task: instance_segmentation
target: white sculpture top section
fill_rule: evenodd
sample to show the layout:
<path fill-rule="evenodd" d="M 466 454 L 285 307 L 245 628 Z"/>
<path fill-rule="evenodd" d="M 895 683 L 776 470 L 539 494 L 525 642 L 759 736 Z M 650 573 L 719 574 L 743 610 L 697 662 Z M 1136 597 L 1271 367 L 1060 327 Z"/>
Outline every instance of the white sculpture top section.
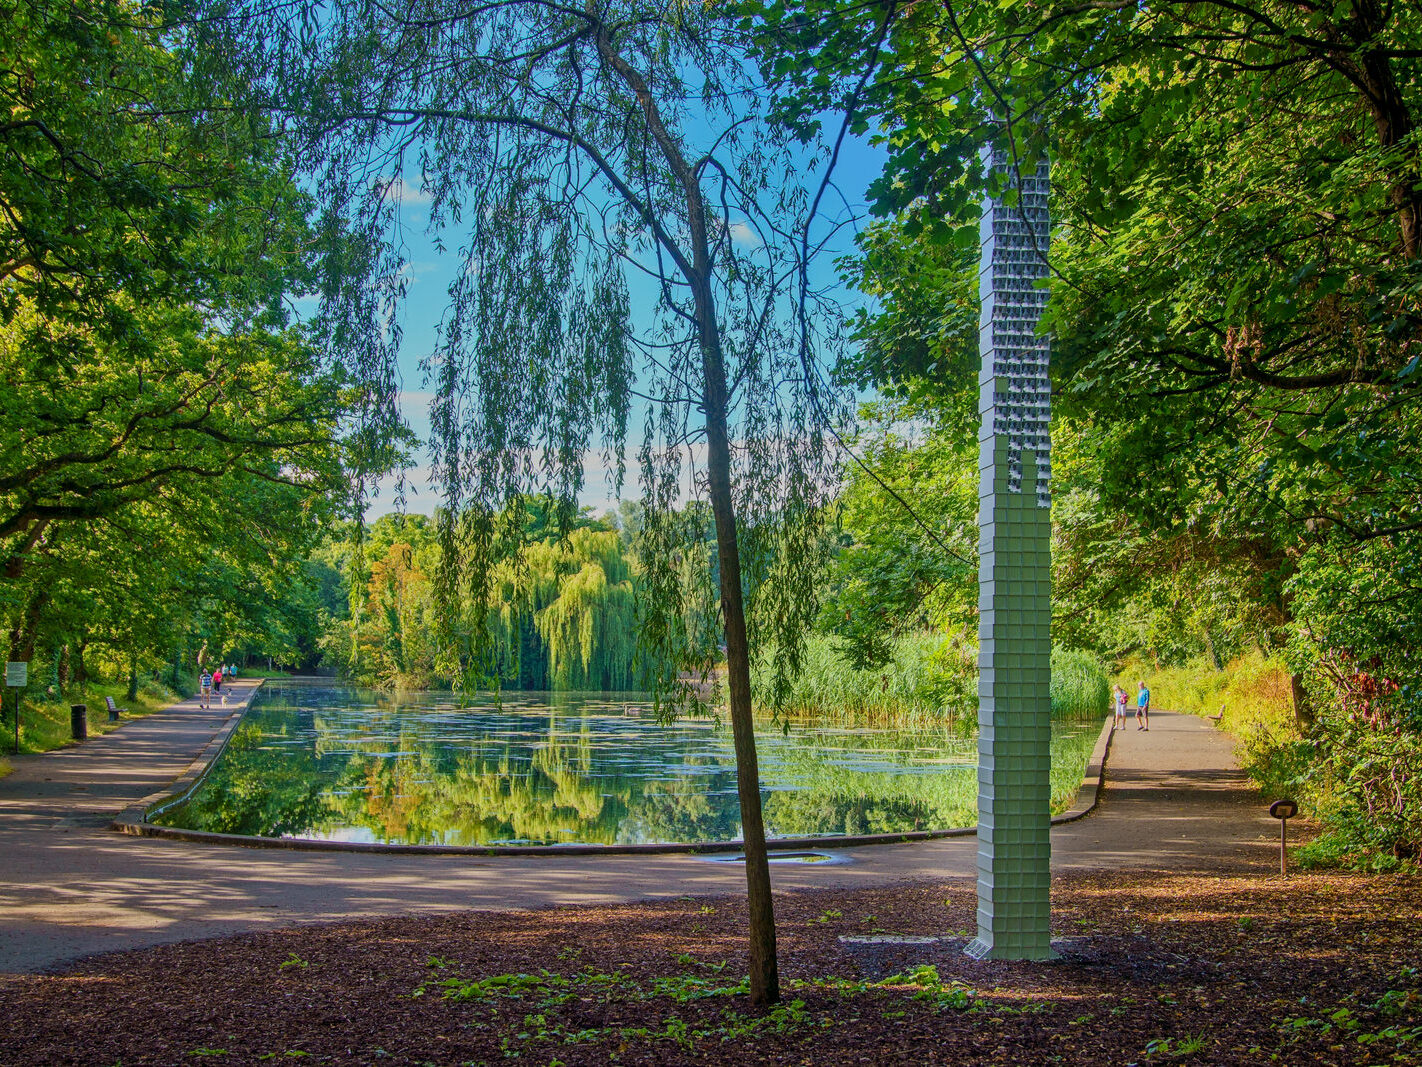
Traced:
<path fill-rule="evenodd" d="M 1010 187 L 1018 191 L 1017 204 L 1009 207 L 998 198 L 987 199 L 981 219 L 980 411 L 993 413 L 991 420 L 984 419 L 984 432 L 1008 437 L 1008 491 L 1022 492 L 1023 452 L 1031 452 L 1035 458 L 1037 506 L 1050 508 L 1050 418 L 1049 339 L 1038 335 L 1038 326 L 1048 293 L 1037 284 L 1048 275 L 1047 253 L 1050 230 L 1048 207 L 1049 164 L 1044 159 L 1034 173 L 1021 173 L 1004 151 L 984 150 L 984 166 L 1007 174 Z"/>

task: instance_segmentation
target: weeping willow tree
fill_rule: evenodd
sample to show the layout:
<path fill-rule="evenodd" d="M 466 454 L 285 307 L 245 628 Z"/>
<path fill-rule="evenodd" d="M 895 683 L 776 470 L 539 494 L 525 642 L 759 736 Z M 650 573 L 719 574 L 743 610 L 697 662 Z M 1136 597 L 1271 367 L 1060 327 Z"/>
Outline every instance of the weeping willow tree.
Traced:
<path fill-rule="evenodd" d="M 492 624 L 492 656 L 499 679 L 530 688 L 621 690 L 634 688 L 636 593 L 631 567 L 616 532 L 579 528 L 571 531 L 566 538 L 535 543 L 500 565 Z"/>
<path fill-rule="evenodd" d="M 808 260 L 835 230 L 832 221 L 811 229 L 826 188 L 813 173 L 830 155 L 770 125 L 733 6 L 666 0 L 592 0 L 573 6 L 546 0 L 414 0 L 393 6 L 370 0 L 213 0 L 200 23 L 203 32 L 229 34 L 218 51 L 248 57 L 247 76 L 287 120 L 344 252 L 329 264 L 319 328 L 369 390 L 371 419 L 394 421 L 393 369 L 401 338 L 396 311 L 409 279 L 399 229 L 401 196 L 416 185 L 429 200 L 431 231 L 463 258 L 428 366 L 435 477 L 444 497 L 440 586 L 449 603 L 491 604 L 499 561 L 519 538 L 517 502 L 530 492 L 550 494 L 569 524 L 591 452 L 620 489 L 627 457 L 635 452 L 646 515 L 638 632 L 658 695 L 681 707 L 677 669 L 708 673 L 723 641 L 748 881 L 751 996 L 759 1004 L 779 999 L 775 938 L 749 683 L 752 648 L 775 648 L 777 672 L 792 675 L 815 609 L 812 574 L 836 467 L 822 429 L 845 412 L 814 358 L 835 338 L 811 332 L 815 291 Z M 714 519 L 717 589 L 686 580 L 687 494 L 707 504 Z M 583 617 L 573 603 L 541 623 L 571 650 L 582 638 Z M 448 636 L 461 661 L 477 666 L 490 643 L 478 629 Z M 714 594 L 720 635 L 690 625 L 698 592 Z M 628 443 L 633 421 L 641 423 L 640 447 Z"/>

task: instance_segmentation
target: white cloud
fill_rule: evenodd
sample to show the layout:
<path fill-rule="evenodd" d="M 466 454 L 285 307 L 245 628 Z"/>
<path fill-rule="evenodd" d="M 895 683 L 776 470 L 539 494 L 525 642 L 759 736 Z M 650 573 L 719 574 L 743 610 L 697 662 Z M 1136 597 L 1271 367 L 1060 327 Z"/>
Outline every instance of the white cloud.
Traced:
<path fill-rule="evenodd" d="M 371 183 L 372 190 L 380 192 L 383 198 L 405 205 L 421 205 L 430 203 L 432 197 L 427 191 L 412 186 L 399 176 L 391 178 L 372 178 Z"/>
<path fill-rule="evenodd" d="M 432 471 L 429 465 L 414 466 L 403 473 L 403 511 L 410 514 L 431 515 L 440 503 L 439 494 L 432 484 Z M 385 478 L 371 491 L 366 509 L 367 517 L 373 519 L 395 510 L 397 506 L 397 494 L 401 488 L 399 479 L 393 476 Z"/>
<path fill-rule="evenodd" d="M 432 391 L 424 390 L 401 390 L 396 401 L 402 412 L 408 413 L 413 412 L 427 414 L 429 405 L 434 395 Z"/>
<path fill-rule="evenodd" d="M 399 272 L 400 276 L 416 281 L 423 276 L 439 269 L 440 264 L 426 260 L 408 261 L 402 265 Z"/>
<path fill-rule="evenodd" d="M 727 229 L 734 243 L 747 247 L 762 247 L 764 243 L 758 233 L 748 222 L 742 220 L 732 222 Z"/>
<path fill-rule="evenodd" d="M 579 504 L 590 507 L 598 514 L 615 507 L 618 499 L 614 494 L 612 457 L 605 457 L 600 450 L 586 450 L 583 454 L 584 485 L 579 495 Z M 407 513 L 430 515 L 442 502 L 440 493 L 434 485 L 432 467 L 426 464 L 413 467 L 404 472 L 404 509 Z M 699 442 L 684 447 L 679 502 L 683 503 L 695 496 L 694 478 L 705 470 L 705 444 Z M 383 480 L 370 495 L 367 512 L 372 519 L 395 509 L 397 479 L 392 476 Z M 623 499 L 638 499 L 642 495 L 636 447 L 629 446 L 623 451 L 626 465 L 622 494 Z M 399 401 L 402 411 L 418 410 L 418 402 L 428 403 L 429 393 L 421 391 L 401 392 Z"/>

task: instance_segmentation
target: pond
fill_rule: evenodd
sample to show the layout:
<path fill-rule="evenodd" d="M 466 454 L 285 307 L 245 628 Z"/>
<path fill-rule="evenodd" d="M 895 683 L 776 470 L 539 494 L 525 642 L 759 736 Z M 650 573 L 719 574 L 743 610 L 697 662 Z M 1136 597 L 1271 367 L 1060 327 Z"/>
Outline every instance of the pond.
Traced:
<path fill-rule="evenodd" d="M 642 695 L 505 692 L 499 697 L 425 693 L 392 695 L 368 691 L 266 683 L 215 764 L 190 796 L 153 819 L 163 825 L 235 834 L 403 844 L 516 845 L 725 842 L 739 838 L 740 822 L 729 724 L 697 719 L 659 725 Z M 784 727 L 767 722 L 757 731 L 766 829 L 771 837 L 811 837 L 947 829 L 976 823 L 976 738 L 946 726 L 891 730 L 846 724 Z M 1053 810 L 1069 807 L 1099 729 L 1099 723 L 1053 723 Z"/>

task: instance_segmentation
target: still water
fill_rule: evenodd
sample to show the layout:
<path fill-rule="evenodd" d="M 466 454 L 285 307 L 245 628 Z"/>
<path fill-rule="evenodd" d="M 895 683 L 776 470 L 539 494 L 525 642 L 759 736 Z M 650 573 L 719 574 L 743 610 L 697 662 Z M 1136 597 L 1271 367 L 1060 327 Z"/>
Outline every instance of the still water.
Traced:
<path fill-rule="evenodd" d="M 711 842 L 735 840 L 741 832 L 729 724 L 687 719 L 663 726 L 650 718 L 650 705 L 638 694 L 503 693 L 501 699 L 429 693 L 391 695 L 360 690 L 266 684 L 219 759 L 191 797 L 155 819 L 165 825 L 238 834 L 411 844 L 516 845 Z M 853 725 L 784 728 L 766 722 L 757 732 L 765 819 L 771 837 L 824 836 L 965 827 L 976 822 L 975 738 L 943 725 L 914 729 L 875 729 Z M 1053 724 L 1054 795 L 1059 777 L 1073 794 L 1099 724 Z"/>

